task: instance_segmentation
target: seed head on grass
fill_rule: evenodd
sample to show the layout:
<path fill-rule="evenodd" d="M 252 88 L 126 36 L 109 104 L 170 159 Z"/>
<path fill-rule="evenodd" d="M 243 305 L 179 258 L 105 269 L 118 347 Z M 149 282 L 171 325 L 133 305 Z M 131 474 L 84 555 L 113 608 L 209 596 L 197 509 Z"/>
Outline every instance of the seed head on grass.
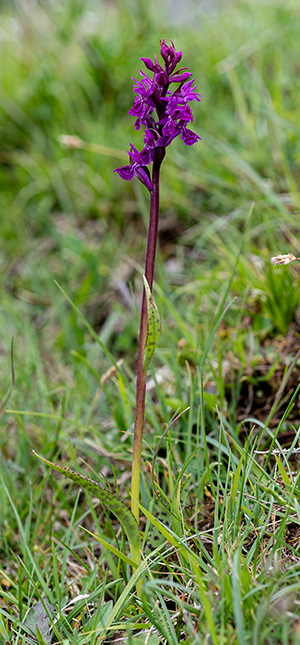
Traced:
<path fill-rule="evenodd" d="M 289 254 L 275 256 L 271 258 L 271 263 L 274 265 L 281 265 L 288 264 L 293 261 L 298 260 L 300 260 L 300 258 L 299 257 L 295 257 L 293 254 L 289 253 Z"/>
<path fill-rule="evenodd" d="M 63 135 L 59 135 L 58 140 L 61 144 L 63 146 L 66 148 L 73 148 L 75 149 L 80 148 L 84 148 L 85 146 L 85 142 L 76 135 L 75 135 L 61 134 Z"/>

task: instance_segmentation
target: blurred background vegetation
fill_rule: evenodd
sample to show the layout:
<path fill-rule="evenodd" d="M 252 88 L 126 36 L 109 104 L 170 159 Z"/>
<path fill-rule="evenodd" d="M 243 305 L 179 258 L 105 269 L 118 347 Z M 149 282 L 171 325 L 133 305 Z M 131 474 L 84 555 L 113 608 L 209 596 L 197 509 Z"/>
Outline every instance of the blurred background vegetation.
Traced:
<path fill-rule="evenodd" d="M 235 0 L 224 2 L 140 2 L 136 0 L 14 0 L 0 3 L 0 58 L 1 80 L 0 113 L 0 184 L 1 190 L 0 247 L 0 381 L 3 399 L 11 381 L 10 340 L 15 337 L 15 386 L 7 408 L 15 411 L 1 416 L 1 453 L 9 473 L 11 489 L 19 490 L 18 503 L 23 514 L 27 513 L 28 472 L 33 479 L 41 467 L 30 454 L 33 447 L 50 458 L 64 450 L 72 458 L 82 450 L 119 449 L 121 433 L 132 427 L 133 394 L 119 396 L 123 385 L 117 380 L 98 386 L 110 363 L 53 281 L 59 282 L 116 359 L 123 358 L 126 377 L 134 384 L 139 312 L 149 204 L 147 192 L 137 181 L 123 182 L 112 170 L 126 162 L 130 142 L 141 148 L 142 138 L 128 113 L 133 101 L 132 77 L 139 78 L 140 56 L 151 57 L 158 52 L 161 37 L 183 50 L 182 64 L 191 67 L 203 102 L 194 106 L 194 129 L 203 140 L 188 150 L 179 139 L 168 150 L 161 177 L 161 214 L 155 297 L 162 315 L 163 333 L 154 363 L 156 370 L 166 367 L 161 386 L 168 398 L 153 410 L 164 420 L 190 400 L 190 376 L 185 363 L 188 359 L 191 371 L 201 360 L 219 304 L 235 298 L 207 355 L 205 378 L 207 413 L 212 422 L 216 402 L 233 424 L 251 412 L 251 393 L 242 391 L 245 382 L 256 388 L 257 400 L 264 394 L 263 380 L 274 396 L 279 383 L 269 383 L 280 356 L 284 356 L 282 374 L 295 352 L 293 344 L 285 346 L 291 324 L 298 339 L 299 273 L 296 265 L 275 269 L 270 266 L 270 256 L 290 252 L 300 256 L 299 216 L 300 124 L 300 12 L 298 0 Z M 62 135 L 78 136 L 73 147 L 66 146 Z M 242 394 L 246 399 L 242 412 L 236 409 Z M 9 511 L 3 499 L 4 527 Z M 127 435 L 127 453 L 130 461 L 130 440 Z"/>

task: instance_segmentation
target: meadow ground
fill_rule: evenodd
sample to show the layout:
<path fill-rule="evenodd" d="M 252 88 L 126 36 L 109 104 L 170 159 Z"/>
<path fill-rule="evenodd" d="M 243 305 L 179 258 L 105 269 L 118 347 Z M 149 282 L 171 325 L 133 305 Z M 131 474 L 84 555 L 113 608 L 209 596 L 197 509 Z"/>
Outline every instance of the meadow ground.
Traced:
<path fill-rule="evenodd" d="M 0 643 L 81 645 L 99 643 L 252 645 L 300 644 L 300 490 L 298 481 L 300 288 L 298 263 L 272 267 L 270 257 L 286 252 L 300 257 L 300 121 L 300 9 L 298 0 L 231 0 L 204 12 L 202 3 L 190 2 L 183 8 L 157 2 L 80 0 L 18 0 L 0 3 L 1 75 L 0 120 L 0 185 L 1 191 L 0 246 L 0 408 L 1 412 L 0 503 Z M 160 493 L 152 516 L 140 515 L 144 546 L 162 500 L 172 520 L 162 529 L 167 540 L 155 553 L 143 546 L 142 591 L 136 593 L 127 540 L 116 517 L 94 496 L 40 462 L 31 451 L 91 477 L 113 491 L 129 505 L 138 331 L 149 207 L 148 193 L 137 181 L 123 182 L 112 170 L 126 162 L 130 141 L 141 149 L 141 132 L 136 132 L 128 112 L 132 104 L 132 77 L 138 78 L 141 56 L 153 57 L 163 37 L 183 51 L 182 65 L 190 66 L 203 99 L 194 111 L 194 129 L 203 140 L 189 149 L 178 139 L 170 146 L 161 173 L 161 211 L 154 294 L 162 322 L 162 335 L 152 363 L 147 392 L 141 496 L 142 507 L 153 510 L 154 489 Z M 161 440 L 170 421 L 188 406 L 187 410 Z"/>

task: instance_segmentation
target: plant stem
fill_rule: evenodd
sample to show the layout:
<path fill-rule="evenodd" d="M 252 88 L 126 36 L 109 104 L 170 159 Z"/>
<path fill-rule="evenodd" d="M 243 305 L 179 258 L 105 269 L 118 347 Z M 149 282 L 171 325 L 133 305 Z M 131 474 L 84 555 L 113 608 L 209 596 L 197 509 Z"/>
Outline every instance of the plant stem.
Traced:
<path fill-rule="evenodd" d="M 139 508 L 140 474 L 142 445 L 146 387 L 146 376 L 143 365 L 144 359 L 145 346 L 147 338 L 147 306 L 145 288 L 143 294 L 141 311 L 140 328 L 138 355 L 136 387 L 136 400 L 134 430 L 133 455 L 131 485 L 131 511 L 139 523 Z M 150 216 L 146 259 L 145 268 L 145 276 L 152 291 L 158 231 L 159 211 L 159 183 L 160 167 L 165 155 L 165 148 L 157 148 L 153 162 L 152 179 L 152 187 L 150 205 Z"/>

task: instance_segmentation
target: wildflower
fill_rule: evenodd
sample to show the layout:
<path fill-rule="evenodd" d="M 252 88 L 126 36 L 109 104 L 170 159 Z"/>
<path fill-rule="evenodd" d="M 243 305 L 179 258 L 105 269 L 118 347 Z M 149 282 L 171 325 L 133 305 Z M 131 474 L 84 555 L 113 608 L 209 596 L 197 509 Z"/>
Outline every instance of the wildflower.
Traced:
<path fill-rule="evenodd" d="M 136 176 L 151 192 L 152 183 L 149 171 L 147 167 L 153 160 L 158 148 L 165 149 L 179 134 L 186 146 L 194 145 L 201 138 L 186 126 L 193 121 L 193 115 L 189 103 L 193 101 L 200 101 L 202 97 L 196 92 L 196 85 L 188 68 L 182 68 L 175 70 L 182 57 L 182 51 L 176 52 L 175 47 L 172 41 L 170 46 L 162 39 L 160 43 L 161 47 L 160 53 L 165 65 L 160 65 L 155 54 L 154 61 L 148 58 L 141 58 L 147 69 L 154 74 L 152 79 L 144 72 L 140 71 L 142 80 L 138 81 L 133 78 L 135 96 L 133 105 L 128 113 L 136 117 L 135 127 L 138 131 L 141 126 L 145 126 L 144 149 L 139 153 L 132 144 L 128 154 L 130 158 L 130 164 L 115 170 L 124 180 L 129 180 Z M 169 88 L 172 83 L 179 83 L 179 87 L 172 92 Z"/>
<path fill-rule="evenodd" d="M 196 85 L 188 67 L 175 70 L 182 57 L 182 52 L 177 52 L 172 41 L 170 46 L 162 39 L 160 52 L 163 60 L 162 66 L 154 55 L 154 60 L 147 58 L 141 58 L 148 71 L 152 73 L 152 78 L 140 70 L 141 80 L 133 79 L 135 96 L 133 105 L 129 112 L 135 119 L 135 130 L 145 127 L 144 146 L 140 153 L 132 143 L 128 152 L 130 164 L 115 170 L 122 179 L 129 180 L 135 176 L 146 186 L 150 193 L 150 213 L 145 267 L 144 288 L 141 311 L 139 345 L 137 365 L 136 394 L 132 466 L 131 493 L 131 510 L 138 523 L 139 519 L 139 507 L 141 456 L 144 418 L 147 369 L 158 340 L 160 326 L 156 316 L 152 296 L 159 218 L 159 204 L 160 170 L 166 152 L 166 148 L 179 135 L 186 145 L 191 146 L 201 138 L 187 126 L 194 120 L 190 105 L 192 101 L 200 101 L 201 97 L 196 91 Z M 174 91 L 170 91 L 171 84 L 177 84 Z M 152 174 L 148 167 L 152 163 Z"/>
<path fill-rule="evenodd" d="M 295 257 L 293 254 L 289 253 L 289 254 L 275 256 L 271 258 L 271 263 L 274 265 L 282 265 L 287 264 L 295 260 L 299 260 L 300 258 Z"/>

